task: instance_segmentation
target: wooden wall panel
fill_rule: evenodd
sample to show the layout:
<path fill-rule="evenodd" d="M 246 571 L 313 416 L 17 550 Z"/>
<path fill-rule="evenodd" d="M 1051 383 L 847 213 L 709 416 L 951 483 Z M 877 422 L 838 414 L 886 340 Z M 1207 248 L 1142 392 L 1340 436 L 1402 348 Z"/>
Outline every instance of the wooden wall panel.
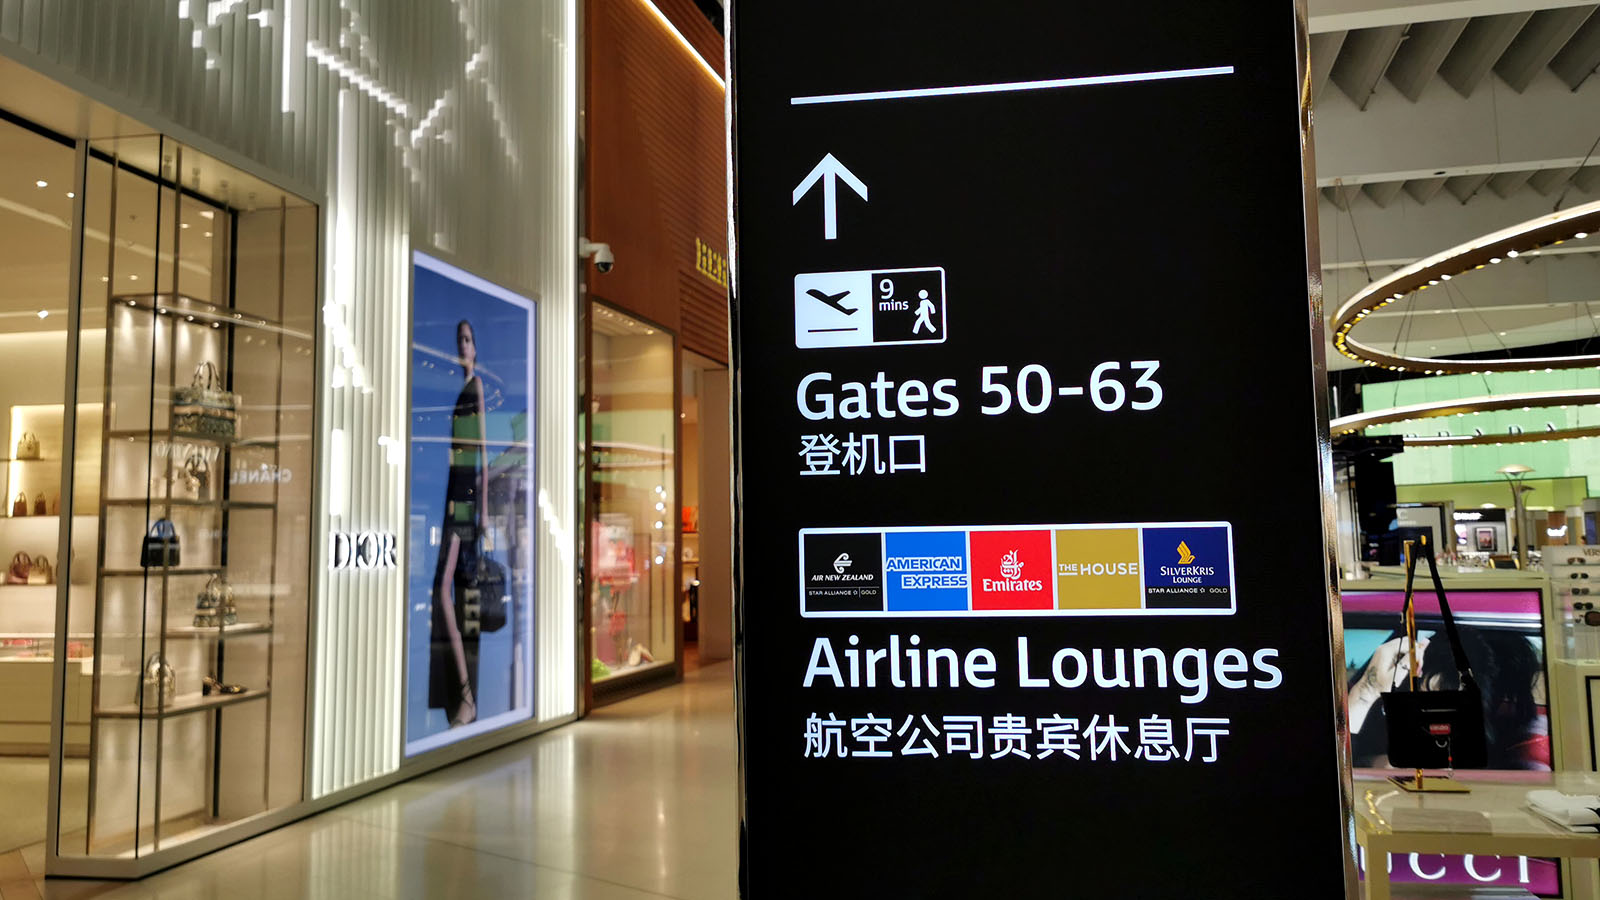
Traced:
<path fill-rule="evenodd" d="M 587 86 L 588 238 L 610 244 L 618 261 L 613 272 L 602 275 L 588 269 L 588 287 L 592 296 L 678 332 L 685 348 L 726 363 L 728 356 L 726 286 L 697 268 L 697 239 L 727 257 L 724 95 L 722 85 L 660 21 L 644 0 L 589 0 L 587 24 Z M 721 38 L 688 0 L 663 0 L 663 9 L 692 44 L 704 47 L 721 70 Z"/>

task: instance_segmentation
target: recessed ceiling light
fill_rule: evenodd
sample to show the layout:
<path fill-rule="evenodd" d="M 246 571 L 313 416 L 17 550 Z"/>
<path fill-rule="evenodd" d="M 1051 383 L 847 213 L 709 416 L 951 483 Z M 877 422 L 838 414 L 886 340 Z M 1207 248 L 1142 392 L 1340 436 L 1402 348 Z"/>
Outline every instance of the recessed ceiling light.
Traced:
<path fill-rule="evenodd" d="M 136 274 L 130 274 L 129 279 L 133 281 L 137 281 L 139 276 Z"/>
<path fill-rule="evenodd" d="M 210 239 L 213 235 L 212 231 L 207 231 L 202 235 L 206 238 Z"/>
<path fill-rule="evenodd" d="M 187 229 L 191 226 L 187 223 L 181 223 L 180 228 L 183 229 Z"/>
<path fill-rule="evenodd" d="M 44 188 L 48 187 L 48 182 L 44 180 L 36 180 L 36 186 L 39 188 Z"/>
<path fill-rule="evenodd" d="M 1506 256 L 1509 258 L 1518 258 L 1519 252 L 1515 250 L 1507 251 Z"/>
<path fill-rule="evenodd" d="M 1578 232 L 1574 234 L 1574 239 L 1584 239 L 1588 237 L 1588 232 Z"/>
<path fill-rule="evenodd" d="M 65 195 L 70 199 L 74 199 L 76 195 L 75 196 L 75 192 L 69 191 Z"/>
<path fill-rule="evenodd" d="M 109 276 L 101 276 L 99 280 L 103 283 L 109 282 Z"/>
<path fill-rule="evenodd" d="M 50 313 L 46 310 L 39 310 L 37 314 L 40 319 L 45 319 Z"/>
<path fill-rule="evenodd" d="M 214 212 L 209 210 L 202 210 L 199 214 L 201 217 L 209 220 L 214 218 Z"/>

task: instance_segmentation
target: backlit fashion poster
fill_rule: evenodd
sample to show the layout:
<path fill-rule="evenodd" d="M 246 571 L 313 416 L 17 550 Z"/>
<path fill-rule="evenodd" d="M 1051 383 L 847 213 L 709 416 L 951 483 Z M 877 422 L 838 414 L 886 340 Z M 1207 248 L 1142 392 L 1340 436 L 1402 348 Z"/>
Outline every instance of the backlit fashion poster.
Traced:
<path fill-rule="evenodd" d="M 534 305 L 532 301 L 418 252 L 414 257 L 412 351 L 406 705 L 406 754 L 411 755 L 529 718 L 532 712 L 534 539 Z"/>

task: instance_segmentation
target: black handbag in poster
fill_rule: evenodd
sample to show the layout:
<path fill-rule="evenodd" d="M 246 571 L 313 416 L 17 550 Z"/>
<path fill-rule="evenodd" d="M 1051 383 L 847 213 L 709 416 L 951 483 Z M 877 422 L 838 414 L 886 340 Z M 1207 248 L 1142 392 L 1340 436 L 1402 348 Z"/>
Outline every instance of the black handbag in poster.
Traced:
<path fill-rule="evenodd" d="M 460 598 L 463 633 L 470 636 L 482 632 L 495 632 L 504 627 L 507 621 L 508 590 L 506 568 L 487 555 L 475 541 L 469 558 L 464 559 L 458 568 L 457 585 Z"/>
<path fill-rule="evenodd" d="M 1457 671 L 1459 686 L 1456 690 L 1429 690 L 1418 684 L 1416 673 L 1418 662 L 1413 651 L 1408 691 L 1388 691 L 1381 695 L 1387 722 L 1389 764 L 1400 768 L 1479 768 L 1487 765 L 1487 745 L 1482 695 L 1474 677 L 1439 575 L 1432 548 L 1422 542 L 1408 559 L 1404 613 L 1407 633 L 1413 648 L 1416 642 L 1413 584 L 1418 555 L 1426 558 Z"/>

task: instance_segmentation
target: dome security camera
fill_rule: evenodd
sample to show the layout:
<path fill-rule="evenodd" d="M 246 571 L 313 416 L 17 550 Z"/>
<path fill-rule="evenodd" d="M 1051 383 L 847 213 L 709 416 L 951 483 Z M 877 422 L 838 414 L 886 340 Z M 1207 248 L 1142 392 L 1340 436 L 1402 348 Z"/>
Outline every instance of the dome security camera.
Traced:
<path fill-rule="evenodd" d="M 580 238 L 580 258 L 592 258 L 597 271 L 602 274 L 608 273 L 614 268 L 615 258 L 608 243 L 593 243 L 586 238 Z"/>

